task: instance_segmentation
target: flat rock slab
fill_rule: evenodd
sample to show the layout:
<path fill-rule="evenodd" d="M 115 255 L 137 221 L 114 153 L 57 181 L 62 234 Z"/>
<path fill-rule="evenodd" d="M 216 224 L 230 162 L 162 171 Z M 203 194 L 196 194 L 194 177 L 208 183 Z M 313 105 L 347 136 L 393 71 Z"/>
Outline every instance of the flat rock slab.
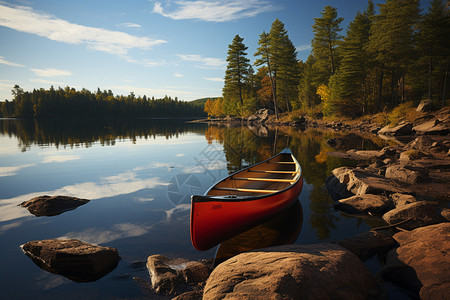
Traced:
<path fill-rule="evenodd" d="M 332 171 L 332 175 L 326 179 L 326 185 L 330 192 L 341 196 L 345 198 L 352 195 L 375 194 L 382 194 L 387 195 L 395 193 L 399 193 L 410 194 L 409 190 L 405 188 L 401 185 L 393 181 L 364 170 L 357 169 L 346 167 L 340 167 Z"/>
<path fill-rule="evenodd" d="M 198 293 L 196 286 L 206 281 L 211 271 L 209 267 L 202 263 L 194 261 L 190 261 L 180 258 L 173 259 L 160 255 L 153 255 L 148 257 L 147 262 L 147 268 L 150 275 L 152 287 L 156 292 L 168 295 L 179 295 L 183 293 L 191 294 L 192 293 Z"/>
<path fill-rule="evenodd" d="M 410 135 L 413 127 L 411 123 L 401 123 L 398 125 L 393 127 L 387 126 L 383 127 L 382 129 L 378 131 L 378 134 L 382 135 L 399 136 Z"/>
<path fill-rule="evenodd" d="M 339 245 L 328 243 L 321 244 L 278 246 L 240 254 L 218 265 L 211 274 L 206 283 L 204 290 L 203 299 L 247 299 L 251 298 L 256 299 L 367 299 L 369 293 L 376 288 L 377 284 L 368 270 L 354 254 Z"/>
<path fill-rule="evenodd" d="M 397 224 L 403 222 L 397 226 L 407 230 L 412 230 L 419 227 L 445 222 L 446 220 L 437 210 L 433 205 L 427 202 L 423 201 L 420 201 L 412 203 L 403 205 L 392 210 L 383 215 L 383 219 L 390 224 Z"/>
<path fill-rule="evenodd" d="M 368 213 L 376 215 L 381 215 L 394 208 L 393 200 L 382 195 L 365 194 L 363 195 L 356 195 L 348 198 L 337 200 L 339 201 L 334 202 L 334 207 L 339 210 L 352 214 L 366 214 Z"/>
<path fill-rule="evenodd" d="M 81 282 L 85 282 L 94 281 L 102 277 L 114 269 L 120 259 L 117 249 L 109 247 L 104 247 L 82 242 L 75 239 L 48 239 L 50 240 L 32 241 L 28 242 L 21 246 L 22 250 L 40 267 L 50 272 L 62 275 L 74 281 Z"/>
<path fill-rule="evenodd" d="M 419 281 L 419 285 L 417 287 L 420 291 L 420 298 L 433 300 L 436 299 L 448 299 L 450 288 L 450 261 L 449 257 L 450 253 L 450 223 L 446 222 L 419 228 L 409 232 L 401 232 L 394 235 L 394 239 L 401 245 L 398 248 L 391 250 L 388 255 L 388 264 L 395 265 L 404 264 L 407 268 L 401 268 L 396 270 L 395 279 L 397 283 L 403 286 L 408 286 L 412 282 L 400 282 L 415 275 Z M 391 277 L 388 273 L 382 277 Z"/>
<path fill-rule="evenodd" d="M 67 211 L 72 210 L 76 208 L 89 202 L 89 200 L 66 196 L 51 196 L 43 195 L 24 202 L 19 205 L 26 208 L 36 216 L 55 216 Z"/>

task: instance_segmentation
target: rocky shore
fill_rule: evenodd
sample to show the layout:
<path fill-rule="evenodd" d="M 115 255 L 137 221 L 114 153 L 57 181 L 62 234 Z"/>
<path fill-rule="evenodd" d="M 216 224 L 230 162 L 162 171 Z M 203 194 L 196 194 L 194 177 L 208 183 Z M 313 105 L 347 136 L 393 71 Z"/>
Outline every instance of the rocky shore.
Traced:
<path fill-rule="evenodd" d="M 220 299 L 224 298 L 327 299 L 387 299 L 392 297 L 385 286 L 388 281 L 401 288 L 405 297 L 425 299 L 445 299 L 450 288 L 450 262 L 449 258 L 450 240 L 450 210 L 447 205 L 450 198 L 450 106 L 433 112 L 426 102 L 417 107 L 417 117 L 412 121 L 401 121 L 395 126 L 382 126 L 368 119 L 355 123 L 315 121 L 304 118 L 283 122 L 275 121 L 269 110 L 262 110 L 245 120 L 229 118 L 208 121 L 227 125 L 316 127 L 344 132 L 342 137 L 330 139 L 326 143 L 335 150 L 326 154 L 357 161 L 358 165 L 354 167 L 341 167 L 333 170 L 325 183 L 334 201 L 334 208 L 346 214 L 364 218 L 374 218 L 385 225 L 357 235 L 333 242 L 304 245 L 297 244 L 259 249 L 239 254 L 213 268 L 210 261 L 190 261 L 180 258 L 170 258 L 160 255 L 150 255 L 145 263 L 151 280 L 135 278 L 136 282 L 153 297 L 160 299 Z M 89 244 L 74 240 L 46 240 L 29 242 L 21 246 L 23 251 L 39 266 L 51 272 L 61 274 L 76 281 L 89 281 L 97 279 L 114 269 L 120 258 L 116 249 Z M 21 204 L 37 216 L 53 216 L 85 204 L 88 200 L 60 196 L 54 197 L 43 196 Z M 341 150 L 356 132 L 377 135 L 394 142 L 380 150 Z M 383 267 L 377 274 L 371 274 L 364 262 L 375 257 Z"/>

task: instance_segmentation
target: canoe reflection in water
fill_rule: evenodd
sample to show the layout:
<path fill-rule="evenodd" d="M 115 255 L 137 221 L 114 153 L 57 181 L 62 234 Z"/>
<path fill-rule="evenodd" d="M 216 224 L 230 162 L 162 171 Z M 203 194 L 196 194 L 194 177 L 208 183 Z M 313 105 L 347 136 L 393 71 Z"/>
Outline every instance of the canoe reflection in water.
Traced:
<path fill-rule="evenodd" d="M 240 253 L 257 249 L 273 246 L 291 244 L 296 241 L 301 231 L 303 219 L 303 213 L 301 204 L 299 200 L 296 200 L 293 205 L 285 209 L 269 220 L 242 233 L 220 244 L 217 250 L 214 261 L 214 267 L 226 260 Z"/>

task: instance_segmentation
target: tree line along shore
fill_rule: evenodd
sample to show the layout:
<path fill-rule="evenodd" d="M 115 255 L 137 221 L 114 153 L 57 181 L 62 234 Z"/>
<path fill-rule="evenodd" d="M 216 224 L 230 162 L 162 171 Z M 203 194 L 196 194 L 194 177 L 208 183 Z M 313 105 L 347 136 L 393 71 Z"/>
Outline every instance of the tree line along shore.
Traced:
<path fill-rule="evenodd" d="M 326 118 L 347 117 L 353 118 L 390 110 L 400 105 L 413 101 L 417 103 L 424 99 L 433 100 L 437 106 L 445 106 L 448 81 L 448 69 L 450 58 L 450 16 L 448 2 L 440 0 L 432 0 L 426 13 L 421 13 L 418 0 L 391 0 L 379 5 L 377 14 L 374 3 L 369 0 L 367 10 L 358 13 L 348 26 L 345 36 L 341 35 L 343 18 L 339 16 L 337 9 L 330 6 L 325 6 L 320 17 L 314 18 L 315 22 L 312 26 L 314 37 L 311 43 L 312 52 L 306 61 L 296 60 L 297 51 L 290 39 L 283 23 L 277 19 L 273 22 L 269 32 L 262 31 L 259 39 L 254 66 L 259 67 L 255 72 L 246 51 L 248 48 L 240 36 L 236 35 L 228 47 L 227 66 L 222 98 L 210 100 L 205 104 L 205 110 L 210 117 L 218 117 L 227 115 L 245 117 L 251 115 L 261 108 L 271 108 L 278 117 L 278 113 L 287 113 L 294 116 L 308 115 L 315 118 L 325 116 Z"/>

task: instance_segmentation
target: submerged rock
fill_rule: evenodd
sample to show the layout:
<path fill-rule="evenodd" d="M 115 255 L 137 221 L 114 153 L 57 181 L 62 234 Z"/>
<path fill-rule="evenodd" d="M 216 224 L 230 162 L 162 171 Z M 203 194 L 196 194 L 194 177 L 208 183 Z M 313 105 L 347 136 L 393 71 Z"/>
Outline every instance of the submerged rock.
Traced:
<path fill-rule="evenodd" d="M 51 196 L 43 195 L 24 202 L 19 205 L 26 208 L 36 216 L 55 216 L 67 211 L 72 210 L 76 208 L 89 202 L 90 201 L 86 199 L 82 199 L 68 196 Z"/>
<path fill-rule="evenodd" d="M 419 228 L 409 232 L 401 232 L 394 235 L 394 238 L 401 246 L 390 251 L 387 257 L 387 271 L 383 272 L 383 278 L 403 287 L 407 288 L 419 293 L 421 299 L 447 299 L 450 288 L 450 262 L 449 258 L 450 252 L 450 222 L 443 223 Z"/>
<path fill-rule="evenodd" d="M 356 255 L 363 261 L 369 258 L 378 253 L 385 253 L 389 250 L 397 246 L 397 242 L 392 238 L 393 233 L 389 231 L 368 231 L 349 238 L 343 239 L 336 243 L 347 249 Z"/>
<path fill-rule="evenodd" d="M 50 272 L 62 275 L 76 282 L 85 282 L 94 281 L 102 277 L 114 269 L 120 259 L 118 252 L 115 248 L 99 246 L 87 243 L 74 239 L 48 239 L 50 240 L 32 241 L 28 242 L 21 246 L 22 250 L 40 267 Z"/>
<path fill-rule="evenodd" d="M 179 258 L 175 259 L 171 259 L 161 255 L 153 255 L 148 257 L 147 262 L 147 268 L 150 275 L 152 287 L 156 292 L 171 295 L 176 295 L 187 292 L 196 292 L 195 286 L 206 281 L 211 271 L 209 267 L 202 263 Z"/>
<path fill-rule="evenodd" d="M 376 288 L 377 284 L 368 270 L 354 254 L 339 245 L 327 243 L 320 244 L 279 246 L 240 254 L 220 264 L 211 274 L 206 283 L 204 290 L 203 299 L 241 299 L 245 298 L 266 299 L 367 299 L 370 292 Z"/>

